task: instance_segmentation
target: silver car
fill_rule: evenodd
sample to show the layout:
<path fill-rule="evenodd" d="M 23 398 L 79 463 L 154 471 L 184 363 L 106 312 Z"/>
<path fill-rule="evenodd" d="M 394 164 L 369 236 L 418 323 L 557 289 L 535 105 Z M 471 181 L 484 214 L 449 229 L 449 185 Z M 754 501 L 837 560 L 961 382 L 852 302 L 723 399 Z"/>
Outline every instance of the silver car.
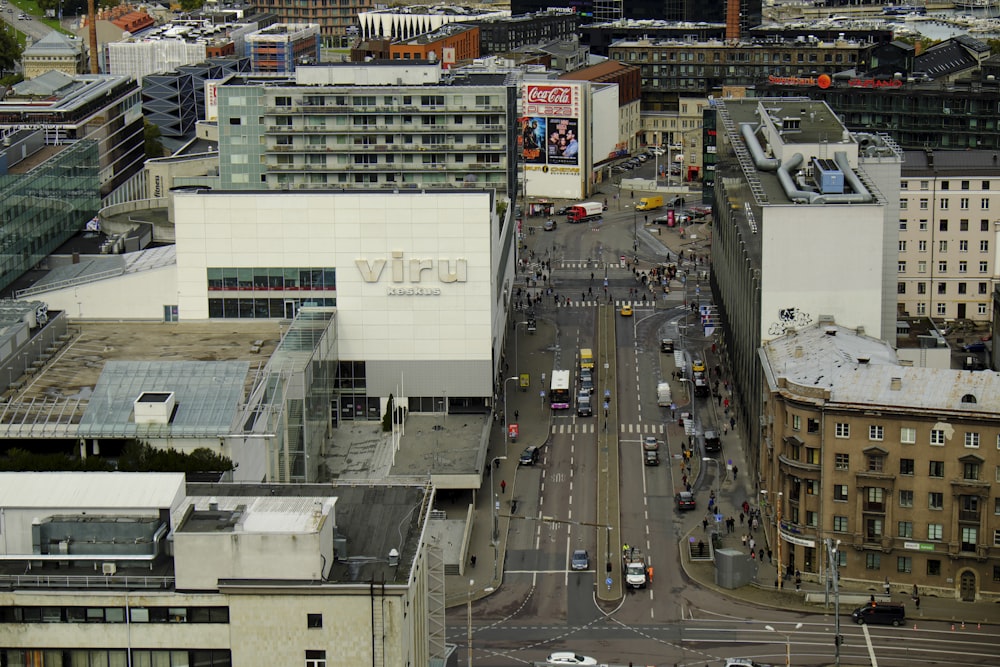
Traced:
<path fill-rule="evenodd" d="M 587 570 L 589 567 L 589 553 L 585 550 L 575 550 L 572 555 L 571 562 L 571 570 Z"/>

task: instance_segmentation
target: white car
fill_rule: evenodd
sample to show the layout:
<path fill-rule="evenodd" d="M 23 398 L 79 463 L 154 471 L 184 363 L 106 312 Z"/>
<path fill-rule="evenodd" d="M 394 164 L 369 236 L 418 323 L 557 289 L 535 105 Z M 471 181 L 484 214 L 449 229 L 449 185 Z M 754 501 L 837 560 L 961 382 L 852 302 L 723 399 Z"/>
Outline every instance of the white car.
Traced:
<path fill-rule="evenodd" d="M 556 652 L 549 655 L 546 661 L 547 663 L 557 665 L 598 665 L 596 659 L 586 656 L 578 655 L 572 652 Z"/>

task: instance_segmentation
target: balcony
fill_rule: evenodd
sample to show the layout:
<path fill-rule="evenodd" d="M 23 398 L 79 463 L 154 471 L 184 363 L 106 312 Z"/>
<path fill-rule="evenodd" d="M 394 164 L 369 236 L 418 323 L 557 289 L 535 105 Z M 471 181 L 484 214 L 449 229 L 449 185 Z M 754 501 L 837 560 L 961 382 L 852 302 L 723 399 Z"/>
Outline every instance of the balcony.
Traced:
<path fill-rule="evenodd" d="M 790 458 L 784 455 L 778 455 L 779 462 L 784 466 L 804 471 L 812 471 L 819 472 L 821 469 L 821 464 L 815 464 L 807 463 L 794 459 Z"/>
<path fill-rule="evenodd" d="M 964 522 L 973 522 L 978 524 L 981 520 L 981 511 L 977 510 L 959 510 L 958 520 Z"/>

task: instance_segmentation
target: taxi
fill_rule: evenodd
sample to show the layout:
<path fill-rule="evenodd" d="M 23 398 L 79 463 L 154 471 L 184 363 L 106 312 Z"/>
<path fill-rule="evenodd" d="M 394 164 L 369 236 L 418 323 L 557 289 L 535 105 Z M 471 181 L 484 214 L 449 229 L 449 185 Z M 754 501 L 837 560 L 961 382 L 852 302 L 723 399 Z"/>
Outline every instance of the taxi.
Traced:
<path fill-rule="evenodd" d="M 633 315 L 633 310 L 631 304 L 623 304 L 620 309 L 620 315 L 626 317 Z"/>
<path fill-rule="evenodd" d="M 704 373 L 706 369 L 704 360 L 695 358 L 692 362 L 692 372 L 697 373 Z"/>

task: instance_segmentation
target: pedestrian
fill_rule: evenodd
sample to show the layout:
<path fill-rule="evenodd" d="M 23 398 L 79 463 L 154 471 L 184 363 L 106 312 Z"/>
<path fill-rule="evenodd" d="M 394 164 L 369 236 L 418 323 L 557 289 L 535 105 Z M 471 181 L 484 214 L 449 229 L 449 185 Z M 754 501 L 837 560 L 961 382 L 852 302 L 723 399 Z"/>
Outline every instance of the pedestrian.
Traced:
<path fill-rule="evenodd" d="M 733 474 L 734 480 L 737 478 L 738 474 L 738 468 L 737 466 L 733 466 L 732 471 L 733 469 Z"/>
<path fill-rule="evenodd" d="M 629 550 L 629 545 L 628 547 L 627 543 L 622 545 L 622 549 L 623 555 L 627 554 Z"/>
<path fill-rule="evenodd" d="M 475 554 L 472 554 L 470 558 L 470 563 L 472 568 L 475 568 L 476 564 L 477 558 Z"/>
<path fill-rule="evenodd" d="M 754 551 L 751 550 L 750 552 L 750 556 L 752 560 L 756 560 L 756 556 Z"/>
<path fill-rule="evenodd" d="M 653 568 L 652 566 L 649 566 L 647 570 L 647 574 L 649 579 L 649 583 L 653 583 L 653 577 L 654 573 Z"/>
<path fill-rule="evenodd" d="M 501 481 L 500 485 L 502 494 L 505 494 L 506 484 L 505 480 L 501 480 Z"/>
<path fill-rule="evenodd" d="M 760 549 L 758 553 L 758 557 L 761 563 L 764 561 L 764 553 L 765 555 L 764 549 Z"/>
<path fill-rule="evenodd" d="M 728 432 L 728 424 L 723 423 L 723 432 L 725 436 Z"/>
<path fill-rule="evenodd" d="M 728 409 L 730 404 L 730 402 L 728 398 L 726 398 L 723 400 L 723 404 L 724 408 Z"/>
<path fill-rule="evenodd" d="M 722 406 L 723 399 L 721 394 L 718 394 L 717 397 L 718 400 L 717 401 L 718 405 Z"/>
<path fill-rule="evenodd" d="M 759 522 L 757 518 L 755 517 L 752 522 L 752 526 L 753 530 L 757 530 L 759 527 Z"/>
<path fill-rule="evenodd" d="M 739 518 L 741 526 L 743 525 L 745 518 L 745 516 L 743 512 L 742 511 L 739 515 Z"/>
<path fill-rule="evenodd" d="M 742 506 L 743 512 L 749 514 L 750 507 L 748 501 L 745 500 L 742 504 Z"/>
<path fill-rule="evenodd" d="M 702 522 L 703 524 L 703 531 L 707 532 L 708 523 L 708 519 L 706 518 L 704 518 Z"/>
<path fill-rule="evenodd" d="M 914 584 L 913 587 L 912 593 L 912 597 L 915 599 L 919 597 L 919 590 L 917 584 Z"/>
<path fill-rule="evenodd" d="M 886 595 L 890 595 L 890 583 L 888 577 L 885 577 L 885 579 L 883 585 L 884 591 Z"/>
<path fill-rule="evenodd" d="M 745 533 L 741 538 L 744 549 L 747 545 L 748 537 Z"/>
<path fill-rule="evenodd" d="M 751 537 L 748 541 L 748 544 L 751 552 L 755 551 L 756 544 L 755 540 Z"/>
<path fill-rule="evenodd" d="M 772 551 L 769 547 L 767 550 L 768 563 L 773 562 L 772 555 Z"/>
<path fill-rule="evenodd" d="M 801 591 L 801 584 L 802 582 L 801 577 L 798 573 L 795 578 L 795 581 L 796 591 Z"/>
<path fill-rule="evenodd" d="M 519 417 L 519 412 L 516 408 L 515 410 L 514 413 L 515 422 L 517 422 L 517 421 Z"/>
<path fill-rule="evenodd" d="M 735 417 L 731 417 L 730 420 L 730 427 L 731 429 L 735 429 L 735 425 L 736 421 Z"/>
<path fill-rule="evenodd" d="M 918 596 L 914 598 L 914 601 L 915 607 L 918 611 L 920 608 L 920 597 Z"/>

